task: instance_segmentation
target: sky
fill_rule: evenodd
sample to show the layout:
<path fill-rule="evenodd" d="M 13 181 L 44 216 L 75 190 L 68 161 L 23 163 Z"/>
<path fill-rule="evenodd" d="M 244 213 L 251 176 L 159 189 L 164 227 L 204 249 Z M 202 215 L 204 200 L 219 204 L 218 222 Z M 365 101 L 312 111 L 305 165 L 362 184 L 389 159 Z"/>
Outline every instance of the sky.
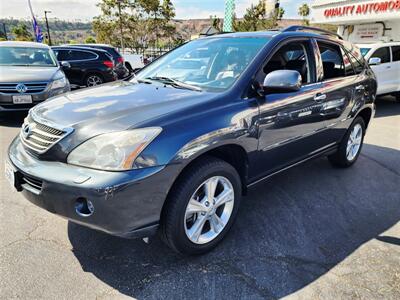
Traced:
<path fill-rule="evenodd" d="M 99 9 L 95 6 L 100 0 L 31 0 L 35 15 L 40 18 L 44 15 L 43 10 L 49 10 L 53 12 L 47 16 L 67 20 L 82 20 L 86 21 L 90 20 L 95 16 L 99 14 Z M 188 19 L 209 18 L 210 15 L 215 15 L 219 17 L 223 17 L 224 11 L 224 4 L 225 0 L 172 0 L 176 11 L 176 18 L 181 19 Z M 27 0 L 0 0 L 0 18 L 28 18 L 30 14 L 27 4 Z M 310 0 L 299 1 L 291 0 L 281 0 L 281 6 L 285 9 L 285 13 L 284 17 L 289 18 L 297 18 L 297 7 L 306 2 L 310 4 Z M 253 3 L 257 3 L 259 0 L 236 0 L 236 12 L 237 16 L 241 17 L 246 9 Z"/>

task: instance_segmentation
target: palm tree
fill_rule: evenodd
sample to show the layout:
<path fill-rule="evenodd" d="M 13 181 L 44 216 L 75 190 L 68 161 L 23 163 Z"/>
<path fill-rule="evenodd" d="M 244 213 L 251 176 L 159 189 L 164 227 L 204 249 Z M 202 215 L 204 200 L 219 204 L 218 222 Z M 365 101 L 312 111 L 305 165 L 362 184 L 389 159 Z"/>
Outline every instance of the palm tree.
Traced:
<path fill-rule="evenodd" d="M 302 17 L 303 19 L 303 23 L 304 25 L 308 25 L 309 24 L 309 20 L 307 18 L 310 14 L 310 8 L 307 3 L 305 3 L 301 5 L 298 10 L 298 15 Z"/>

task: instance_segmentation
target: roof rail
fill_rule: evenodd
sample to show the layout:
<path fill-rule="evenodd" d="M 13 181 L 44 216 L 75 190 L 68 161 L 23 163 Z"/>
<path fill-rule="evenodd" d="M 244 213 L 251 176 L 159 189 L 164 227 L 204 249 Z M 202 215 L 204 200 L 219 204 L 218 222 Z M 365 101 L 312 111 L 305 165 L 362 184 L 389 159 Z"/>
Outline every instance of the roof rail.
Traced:
<path fill-rule="evenodd" d="M 294 26 L 290 26 L 284 29 L 282 32 L 286 32 L 303 31 L 312 31 L 317 32 L 322 34 L 327 35 L 335 36 L 340 39 L 343 40 L 343 37 L 338 34 L 332 32 L 324 29 L 313 27 L 297 25 L 292 25 Z"/>

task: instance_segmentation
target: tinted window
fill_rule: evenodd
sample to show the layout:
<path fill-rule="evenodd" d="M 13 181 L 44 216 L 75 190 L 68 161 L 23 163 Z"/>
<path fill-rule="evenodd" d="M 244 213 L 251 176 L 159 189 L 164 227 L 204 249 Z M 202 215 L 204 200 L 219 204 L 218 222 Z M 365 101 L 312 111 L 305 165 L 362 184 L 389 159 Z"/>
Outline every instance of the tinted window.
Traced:
<path fill-rule="evenodd" d="M 342 54 L 345 70 L 345 74 L 346 76 L 350 76 L 355 75 L 355 72 L 352 63 L 351 63 L 349 54 L 347 54 L 342 48 Z"/>
<path fill-rule="evenodd" d="M 371 57 L 376 57 L 381 59 L 381 63 L 386 63 L 390 62 L 390 51 L 389 47 L 382 47 L 384 48 L 377 49 Z"/>
<path fill-rule="evenodd" d="M 324 80 L 326 80 L 345 76 L 345 68 L 343 59 L 341 51 L 339 46 L 331 44 L 326 44 L 318 42 L 318 44 L 320 51 L 323 65 L 324 73 Z"/>
<path fill-rule="evenodd" d="M 95 59 L 97 57 L 94 53 L 85 51 L 81 51 L 73 50 L 74 51 L 70 51 L 71 55 L 71 60 L 82 60 Z"/>
<path fill-rule="evenodd" d="M 353 66 L 356 74 L 359 74 L 363 72 L 364 68 L 364 67 L 363 63 L 362 63 L 351 54 L 349 54 L 351 63 Z"/>
<path fill-rule="evenodd" d="M 392 46 L 393 61 L 400 61 L 400 46 L 394 46 L 393 48 Z"/>

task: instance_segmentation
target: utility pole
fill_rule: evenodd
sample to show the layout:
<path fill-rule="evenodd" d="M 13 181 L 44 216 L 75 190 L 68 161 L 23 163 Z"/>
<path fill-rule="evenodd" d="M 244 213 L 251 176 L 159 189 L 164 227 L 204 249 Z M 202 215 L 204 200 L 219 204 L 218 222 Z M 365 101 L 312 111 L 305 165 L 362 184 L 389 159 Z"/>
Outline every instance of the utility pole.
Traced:
<path fill-rule="evenodd" d="M 4 35 L 6 40 L 8 40 L 7 31 L 6 32 L 6 27 L 5 23 L 2 23 L 3 27 L 3 29 Z"/>
<path fill-rule="evenodd" d="M 123 55 L 124 53 L 124 46 L 123 33 L 123 29 L 121 13 L 121 2 L 124 0 L 117 0 L 118 9 L 119 15 L 119 21 L 120 33 L 120 37 L 121 51 Z"/>
<path fill-rule="evenodd" d="M 50 33 L 49 26 L 48 22 L 47 13 L 51 13 L 51 11 L 49 11 L 45 10 L 44 13 L 45 13 L 45 17 L 47 30 L 49 45 L 50 46 L 52 46 L 52 43 Z"/>

